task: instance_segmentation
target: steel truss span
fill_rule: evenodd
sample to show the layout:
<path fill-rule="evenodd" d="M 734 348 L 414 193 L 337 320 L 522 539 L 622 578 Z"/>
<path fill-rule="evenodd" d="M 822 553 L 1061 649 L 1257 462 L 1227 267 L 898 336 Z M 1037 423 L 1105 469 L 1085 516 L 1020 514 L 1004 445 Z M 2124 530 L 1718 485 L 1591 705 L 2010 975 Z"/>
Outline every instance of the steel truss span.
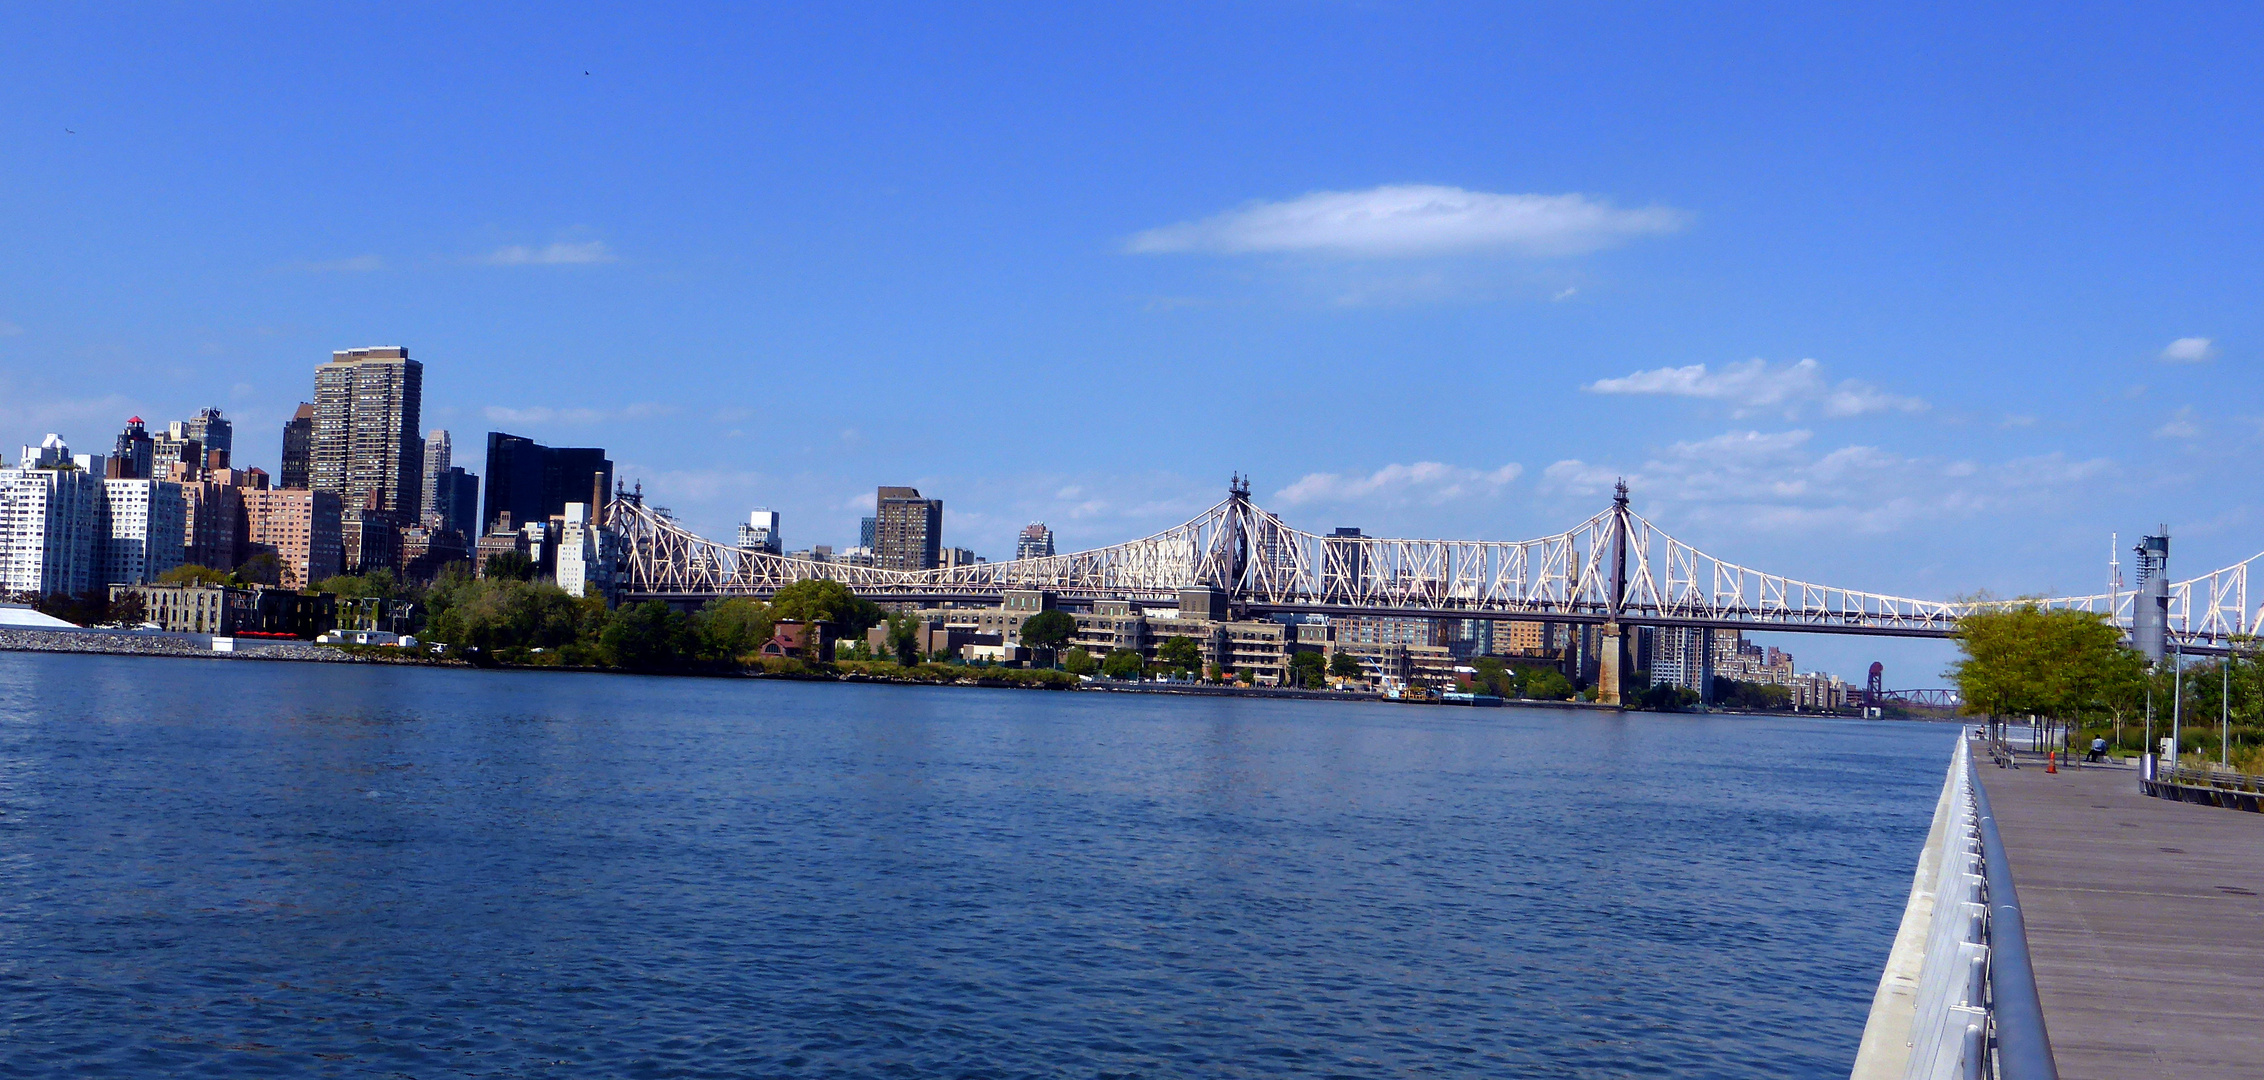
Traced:
<path fill-rule="evenodd" d="M 1237 483 L 1228 497 L 1182 525 L 1140 539 L 1091 551 L 922 571 L 899 571 L 797 559 L 711 541 L 682 528 L 667 510 L 628 494 L 610 503 L 606 523 L 619 539 L 617 581 L 625 598 L 766 597 L 792 582 L 828 578 L 877 601 L 995 601 L 1011 590 L 1047 590 L 1066 598 L 1174 602 L 1182 589 L 1210 587 L 1227 591 L 1237 605 L 1258 611 L 1527 619 L 1934 637 L 1950 635 L 1959 617 L 1981 608 L 2022 602 L 2099 613 L 2128 628 L 2133 598 L 2129 592 L 2015 601 L 1937 601 L 1846 589 L 1773 574 L 1716 558 L 1672 537 L 1628 507 L 1624 486 L 1612 506 L 1559 534 L 1521 541 L 1463 541 L 1324 536 L 1295 529 L 1249 500 L 1247 487 Z M 2262 553 L 2241 563 L 2170 585 L 2170 632 L 2184 647 L 2212 651 L 2258 632 L 2261 612 L 2249 600 L 2247 575 Z"/>

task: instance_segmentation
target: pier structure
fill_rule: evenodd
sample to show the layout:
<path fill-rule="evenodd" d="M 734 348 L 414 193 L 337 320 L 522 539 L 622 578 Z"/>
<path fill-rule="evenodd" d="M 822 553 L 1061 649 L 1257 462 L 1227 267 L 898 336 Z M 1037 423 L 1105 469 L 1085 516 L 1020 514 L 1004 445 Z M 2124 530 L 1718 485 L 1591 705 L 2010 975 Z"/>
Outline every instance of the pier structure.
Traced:
<path fill-rule="evenodd" d="M 1852 1075 L 1859 1080 L 1997 1076 L 2006 1080 L 2174 1077 L 2210 1080 L 2253 1077 L 2264 1056 L 2264 1001 L 2254 977 L 2264 966 L 2264 815 L 2242 812 L 2233 801 L 2188 801 L 2149 794 L 2137 766 L 2069 764 L 1962 739 L 1918 867 L 1903 923 L 1885 967 Z"/>

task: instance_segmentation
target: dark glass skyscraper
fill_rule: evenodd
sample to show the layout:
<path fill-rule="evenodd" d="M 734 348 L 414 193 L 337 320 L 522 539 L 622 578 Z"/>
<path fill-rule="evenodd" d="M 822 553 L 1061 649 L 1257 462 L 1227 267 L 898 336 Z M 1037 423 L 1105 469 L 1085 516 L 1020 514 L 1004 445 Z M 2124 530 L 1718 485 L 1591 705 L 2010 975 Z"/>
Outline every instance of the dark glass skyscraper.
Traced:
<path fill-rule="evenodd" d="M 490 431 L 487 442 L 486 503 L 480 519 L 483 531 L 493 532 L 503 513 L 510 513 L 513 528 L 563 513 L 566 503 L 593 503 L 593 512 L 600 510 L 612 485 L 613 465 L 601 448 L 549 448 L 521 436 Z"/>
<path fill-rule="evenodd" d="M 307 490 L 310 486 L 315 409 L 311 403 L 301 403 L 291 420 L 287 421 L 284 428 L 280 475 L 280 488 L 292 490 Z"/>

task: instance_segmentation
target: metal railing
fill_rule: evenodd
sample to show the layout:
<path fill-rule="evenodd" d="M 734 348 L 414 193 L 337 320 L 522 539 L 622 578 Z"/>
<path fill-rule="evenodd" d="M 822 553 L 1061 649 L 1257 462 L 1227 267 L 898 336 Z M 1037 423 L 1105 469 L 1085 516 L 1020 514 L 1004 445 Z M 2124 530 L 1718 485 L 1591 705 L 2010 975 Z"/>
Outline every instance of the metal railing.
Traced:
<path fill-rule="evenodd" d="M 2217 764 L 2200 767 L 2181 765 L 2165 765 L 2157 759 L 2149 759 L 2149 767 L 2141 778 L 2141 789 L 2146 795 L 2177 801 L 2210 805 L 2252 812 L 2264 812 L 2264 776 L 2238 772 Z"/>
<path fill-rule="evenodd" d="M 1967 765 L 1975 803 L 1986 883 L 1986 933 L 1991 953 L 1988 976 L 1991 1011 L 1996 1035 L 1997 1075 L 2008 1080 L 2057 1080 L 2057 1072 L 2027 942 L 2024 917 L 1988 794 L 1974 773 L 1970 758 Z"/>
<path fill-rule="evenodd" d="M 1946 822 L 1937 817 L 1938 832 L 1929 838 L 1933 848 L 1923 854 L 1909 918 L 1918 917 L 1919 904 L 1932 904 L 1923 939 L 1897 940 L 1854 1072 L 1859 1080 L 1894 1075 L 1894 1055 L 1906 1051 L 1899 1074 L 1906 1080 L 1980 1080 L 2058 1080 L 2028 951 L 2024 921 L 1988 796 L 1978 777 L 1972 740 L 1960 738 L 1945 783 Z M 1915 994 L 1891 989 L 1898 979 L 1907 981 L 1910 963 L 1906 948 L 1919 952 Z M 1930 868 L 1933 888 L 1925 888 Z"/>

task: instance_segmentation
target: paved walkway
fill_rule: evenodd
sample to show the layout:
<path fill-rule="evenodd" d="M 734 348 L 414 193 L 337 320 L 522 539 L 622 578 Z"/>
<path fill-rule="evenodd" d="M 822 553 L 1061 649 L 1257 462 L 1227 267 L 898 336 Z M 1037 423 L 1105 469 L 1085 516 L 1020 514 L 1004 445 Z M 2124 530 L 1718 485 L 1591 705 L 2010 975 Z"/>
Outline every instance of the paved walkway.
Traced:
<path fill-rule="evenodd" d="M 1993 803 L 2024 912 L 2046 1020 L 2062 1080 L 2128 1080 L 2159 1077 L 2252 1079 L 2264 1071 L 2264 815 L 2165 801 L 2140 795 L 2135 768 L 2090 768 L 2047 774 L 2040 763 L 2002 770 L 1984 762 L 1979 771 Z"/>

